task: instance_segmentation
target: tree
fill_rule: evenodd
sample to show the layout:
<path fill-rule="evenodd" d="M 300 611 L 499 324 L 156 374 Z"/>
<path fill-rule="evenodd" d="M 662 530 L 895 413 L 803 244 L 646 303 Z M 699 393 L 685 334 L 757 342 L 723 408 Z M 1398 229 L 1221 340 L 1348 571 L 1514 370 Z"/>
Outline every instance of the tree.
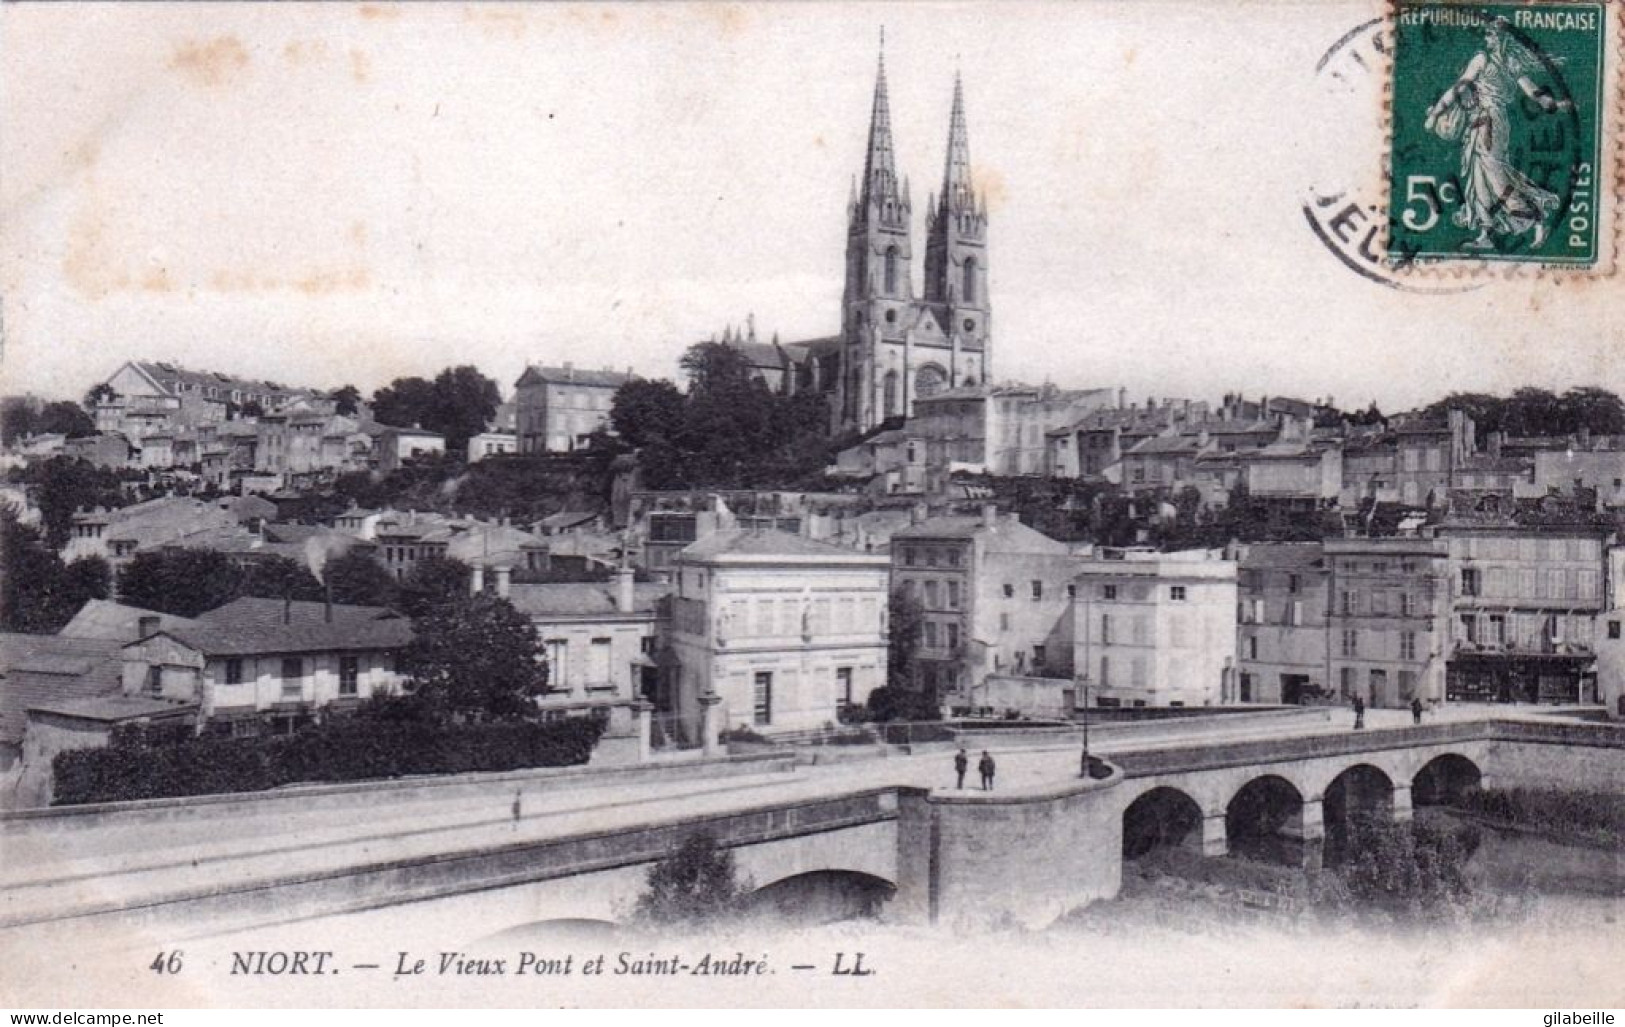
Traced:
<path fill-rule="evenodd" d="M 335 413 L 345 416 L 353 416 L 358 413 L 361 397 L 360 389 L 351 384 L 347 384 L 337 389 L 332 393 L 332 397 L 335 402 Z"/>
<path fill-rule="evenodd" d="M 323 570 L 323 579 L 331 590 L 334 603 L 394 607 L 399 600 L 400 589 L 392 575 L 376 559 L 362 551 L 352 549 L 328 561 Z"/>
<path fill-rule="evenodd" d="M 1450 829 L 1426 822 L 1396 823 L 1376 815 L 1351 818 L 1343 860 L 1337 868 L 1337 877 L 1356 907 L 1375 907 L 1409 915 L 1431 915 L 1467 897 L 1472 890 L 1464 868 L 1477 841 L 1472 828 Z"/>
<path fill-rule="evenodd" d="M 34 429 L 34 434 L 62 434 L 70 439 L 95 434 L 95 422 L 88 413 L 77 404 L 67 401 L 54 401 L 44 405 L 40 410 Z"/>
<path fill-rule="evenodd" d="M 634 920 L 661 925 L 702 925 L 733 917 L 741 911 L 748 889 L 739 880 L 732 852 L 720 847 L 714 835 L 703 830 L 686 837 L 675 850 L 650 868 L 647 874 L 645 891 L 638 898 L 633 914 Z"/>
<path fill-rule="evenodd" d="M 516 718 L 535 711 L 534 699 L 544 691 L 549 676 L 543 646 L 532 622 L 506 600 L 488 594 L 470 595 L 423 607 L 413 618 L 413 640 L 402 653 L 402 664 L 414 695 L 438 713 L 460 720 Z"/>
<path fill-rule="evenodd" d="M 473 365 L 462 365 L 441 371 L 434 383 L 434 405 L 431 418 L 424 426 L 445 436 L 447 451 L 455 453 L 466 452 L 468 439 L 484 431 L 501 403 L 501 394 L 496 382 L 482 374 Z"/>
<path fill-rule="evenodd" d="M 686 422 L 684 396 L 670 381 L 635 379 L 618 388 L 613 399 L 610 420 L 615 432 L 623 442 L 634 448 L 657 446 L 673 447 L 680 441 Z"/>
<path fill-rule="evenodd" d="M 239 598 L 243 593 L 244 573 L 234 562 L 218 551 L 202 549 L 170 549 L 139 552 L 121 571 L 117 580 L 121 602 L 183 617 L 193 617 Z"/>
<path fill-rule="evenodd" d="M 97 407 L 105 403 L 110 403 L 119 398 L 119 394 L 109 383 L 103 382 L 95 385 L 88 390 L 82 402 L 83 407 L 88 411 L 94 412 Z"/>
<path fill-rule="evenodd" d="M 58 456 L 32 466 L 25 472 L 24 480 L 36 486 L 36 501 L 40 507 L 46 544 L 58 550 L 67 543 L 71 533 L 73 514 L 80 509 L 102 506 L 117 507 L 125 502 L 122 483 L 117 473 L 80 459 Z"/>
<path fill-rule="evenodd" d="M 437 606 L 446 604 L 467 596 L 470 590 L 471 568 L 459 560 L 441 557 L 430 557 L 416 562 L 400 586 L 398 604 L 402 611 L 414 617 Z"/>
<path fill-rule="evenodd" d="M 887 685 L 907 688 L 913 685 L 913 667 L 923 631 L 923 609 L 919 602 L 900 588 L 892 591 L 888 600 L 888 646 Z"/>
<path fill-rule="evenodd" d="M 500 391 L 495 381 L 483 375 L 471 364 L 444 369 L 432 382 L 420 377 L 398 378 L 376 392 L 373 399 L 373 416 L 382 423 L 404 427 L 413 425 L 445 435 L 447 452 L 465 451 L 470 436 L 485 430 L 501 401 Z"/>
<path fill-rule="evenodd" d="M 240 590 L 241 595 L 268 598 L 290 598 L 298 600 L 313 601 L 324 598 L 324 591 L 321 585 L 304 565 L 289 558 L 276 555 L 255 560 L 243 569 Z"/>

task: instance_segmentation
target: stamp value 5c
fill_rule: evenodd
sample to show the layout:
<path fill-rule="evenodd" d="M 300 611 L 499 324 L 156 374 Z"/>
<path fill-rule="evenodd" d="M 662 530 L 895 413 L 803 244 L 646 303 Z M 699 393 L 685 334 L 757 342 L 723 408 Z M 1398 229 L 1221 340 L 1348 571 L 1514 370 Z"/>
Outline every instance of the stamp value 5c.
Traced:
<path fill-rule="evenodd" d="M 1393 17 L 1388 261 L 1398 267 L 1445 261 L 1497 261 L 1591 270 L 1608 243 L 1599 224 L 1600 199 L 1612 185 L 1604 170 L 1608 12 L 1603 3 L 1465 3 L 1399 0 Z"/>

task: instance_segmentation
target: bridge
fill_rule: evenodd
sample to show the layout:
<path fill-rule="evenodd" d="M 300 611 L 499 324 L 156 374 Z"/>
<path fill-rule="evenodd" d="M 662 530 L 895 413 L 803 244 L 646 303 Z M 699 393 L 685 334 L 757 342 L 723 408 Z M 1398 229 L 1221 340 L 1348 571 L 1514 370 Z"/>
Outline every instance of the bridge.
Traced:
<path fill-rule="evenodd" d="M 951 750 L 809 767 L 779 756 L 606 773 L 578 770 L 319 787 L 269 793 L 22 812 L 0 818 L 0 843 L 7 853 L 0 904 L 0 938 L 85 938 L 132 931 L 171 938 L 227 935 L 339 917 L 354 930 L 392 938 L 420 923 L 474 925 L 481 936 L 548 921 L 620 921 L 628 916 L 649 867 L 693 831 L 708 830 L 733 852 L 759 903 L 836 916 L 862 908 L 902 922 L 977 923 L 1006 918 L 1037 926 L 1088 902 L 1118 894 L 1124 860 L 1158 845 L 1187 845 L 1211 856 L 1242 850 L 1317 866 L 1352 816 L 1364 812 L 1404 819 L 1412 808 L 1484 782 L 1625 790 L 1625 732 L 1607 725 L 1535 719 L 1484 718 L 1351 732 L 1341 725 L 1240 737 L 1150 743 L 1130 737 L 1102 743 L 1111 772 L 1095 780 L 1078 776 L 1078 748 L 999 751 L 1001 787 L 990 793 L 939 787 Z M 525 801 L 520 817 L 509 815 L 508 800 L 518 791 Z"/>

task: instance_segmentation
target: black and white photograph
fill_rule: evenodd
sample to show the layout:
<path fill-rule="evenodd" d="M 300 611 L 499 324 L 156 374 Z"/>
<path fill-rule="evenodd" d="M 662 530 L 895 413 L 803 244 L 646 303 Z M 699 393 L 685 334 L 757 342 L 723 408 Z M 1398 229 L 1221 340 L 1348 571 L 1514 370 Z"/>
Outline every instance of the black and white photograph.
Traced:
<path fill-rule="evenodd" d="M 10 2 L 0 9 L 0 1007 L 22 1010 L 889 1008 L 1606 1010 L 1625 1001 L 1625 288 L 1620 277 L 1625 13 L 1619 0 L 982 0 L 860 3 Z"/>

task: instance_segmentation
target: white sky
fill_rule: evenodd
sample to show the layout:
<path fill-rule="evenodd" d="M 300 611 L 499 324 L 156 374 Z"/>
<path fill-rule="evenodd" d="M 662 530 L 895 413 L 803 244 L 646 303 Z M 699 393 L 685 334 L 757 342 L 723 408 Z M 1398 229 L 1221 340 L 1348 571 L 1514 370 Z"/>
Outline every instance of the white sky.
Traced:
<path fill-rule="evenodd" d="M 1617 283 L 1500 282 L 1456 295 L 1404 295 L 1356 277 L 1320 246 L 1299 211 L 1307 188 L 1335 180 L 1372 189 L 1382 162 L 1375 93 L 1330 97 L 1314 65 L 1338 36 L 1380 12 L 1379 3 L 1139 2 L 1126 3 L 693 6 L 0 5 L 0 268 L 6 389 L 76 397 L 127 358 L 146 357 L 324 387 L 352 381 L 368 391 L 394 377 L 472 361 L 509 388 L 528 359 L 672 374 L 683 346 L 753 312 L 760 331 L 795 338 L 829 334 L 838 326 L 847 190 L 863 159 L 878 27 L 884 22 L 898 169 L 912 178 L 918 282 L 926 194 L 940 183 L 953 69 L 964 71 L 972 156 L 991 201 L 990 242 L 996 377 L 1212 398 L 1230 389 L 1406 406 L 1454 389 L 1597 383 L 1618 389 L 1625 288 Z"/>

